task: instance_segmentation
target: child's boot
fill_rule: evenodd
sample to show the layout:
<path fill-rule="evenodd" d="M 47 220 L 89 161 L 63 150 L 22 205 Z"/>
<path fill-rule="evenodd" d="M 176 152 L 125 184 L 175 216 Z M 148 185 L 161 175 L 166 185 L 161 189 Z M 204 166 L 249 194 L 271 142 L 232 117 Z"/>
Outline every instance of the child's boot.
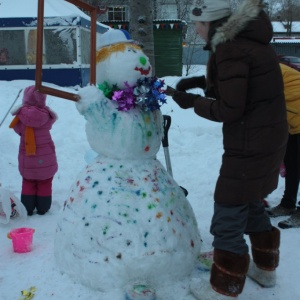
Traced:
<path fill-rule="evenodd" d="M 25 207 L 27 211 L 27 215 L 30 216 L 32 216 L 36 205 L 36 196 L 34 195 L 27 195 L 21 194 L 21 201 L 22 203 Z"/>
<path fill-rule="evenodd" d="M 39 215 L 43 215 L 50 209 L 52 201 L 52 197 L 50 196 L 37 196 L 37 202 L 36 204 L 37 212 Z"/>
<path fill-rule="evenodd" d="M 279 263 L 279 255 L 280 235 L 280 231 L 276 228 L 272 226 L 272 231 L 268 232 L 259 233 L 251 234 L 249 235 L 252 247 L 252 251 L 253 261 L 250 265 L 249 270 L 247 275 L 256 282 L 260 285 L 264 287 L 271 287 L 275 286 L 276 282 L 276 269 Z"/>

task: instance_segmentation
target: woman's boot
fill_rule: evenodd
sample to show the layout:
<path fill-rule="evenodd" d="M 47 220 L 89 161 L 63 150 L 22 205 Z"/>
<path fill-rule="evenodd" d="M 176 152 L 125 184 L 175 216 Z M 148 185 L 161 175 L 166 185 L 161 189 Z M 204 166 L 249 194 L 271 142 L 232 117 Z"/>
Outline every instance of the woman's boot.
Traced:
<path fill-rule="evenodd" d="M 250 264 L 249 270 L 247 275 L 259 284 L 264 287 L 271 287 L 275 286 L 276 282 L 276 269 L 279 263 L 279 255 L 280 235 L 280 231 L 276 228 L 272 226 L 272 231 L 252 234 L 249 235 L 252 247 L 252 252 L 253 260 Z"/>
<path fill-rule="evenodd" d="M 208 283 L 199 282 L 199 285 L 195 284 L 195 280 L 190 286 L 191 291 L 196 298 L 200 300 L 227 300 L 236 298 L 242 291 L 245 283 L 246 275 L 248 270 L 249 264 L 249 257 L 248 253 L 241 255 L 223 250 L 215 249 L 214 252 L 214 262 L 211 269 L 210 284 Z"/>

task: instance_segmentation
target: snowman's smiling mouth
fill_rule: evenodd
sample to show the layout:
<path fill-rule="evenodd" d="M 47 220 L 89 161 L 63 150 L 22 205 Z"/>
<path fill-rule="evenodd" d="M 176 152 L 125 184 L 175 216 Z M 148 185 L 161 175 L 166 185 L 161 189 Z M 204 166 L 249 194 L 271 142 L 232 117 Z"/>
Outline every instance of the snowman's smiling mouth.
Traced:
<path fill-rule="evenodd" d="M 142 68 L 135 67 L 135 70 L 140 72 L 142 76 L 143 75 L 148 75 L 150 72 L 151 68 L 149 65 L 148 69 L 145 70 Z"/>

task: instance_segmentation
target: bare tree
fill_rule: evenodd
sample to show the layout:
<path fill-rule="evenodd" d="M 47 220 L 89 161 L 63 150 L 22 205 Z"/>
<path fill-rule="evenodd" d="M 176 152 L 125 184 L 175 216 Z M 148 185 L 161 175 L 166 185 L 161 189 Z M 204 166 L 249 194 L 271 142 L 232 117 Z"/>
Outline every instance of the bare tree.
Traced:
<path fill-rule="evenodd" d="M 154 47 L 153 28 L 153 22 L 152 3 L 151 1 L 137 0 L 129 0 L 130 27 L 129 30 L 131 36 L 134 40 L 138 41 L 146 55 L 149 57 L 150 62 L 152 66 L 153 75 L 155 75 Z"/>
<path fill-rule="evenodd" d="M 162 9 L 164 6 L 165 5 L 170 1 L 167 0 L 152 0 L 153 4 L 153 19 L 163 18 L 162 17 L 162 15 L 165 13 L 162 13 Z"/>
<path fill-rule="evenodd" d="M 193 1 L 194 0 L 175 0 L 175 3 L 177 7 L 177 15 L 178 19 L 184 20 L 188 20 L 189 18 L 190 6 L 192 5 Z"/>
<path fill-rule="evenodd" d="M 292 26 L 293 22 L 297 20 L 300 16 L 300 4 L 299 0 L 279 0 L 279 4 L 281 8 L 278 11 L 278 18 L 282 23 L 286 29 L 287 31 L 287 36 L 291 36 L 292 32 Z"/>
<path fill-rule="evenodd" d="M 278 12 L 280 8 L 281 10 L 281 6 L 280 1 L 282 0 L 265 0 L 266 8 L 265 10 L 268 15 L 272 21 L 276 21 L 278 16 Z"/>
<path fill-rule="evenodd" d="M 198 37 L 195 32 L 195 28 L 192 29 L 194 30 L 190 30 L 188 35 L 186 39 L 186 54 L 184 62 L 183 62 L 186 67 L 185 68 L 185 76 L 188 76 L 190 72 L 192 69 L 193 63 L 192 65 L 194 55 L 197 55 L 197 42 L 199 38 Z"/>

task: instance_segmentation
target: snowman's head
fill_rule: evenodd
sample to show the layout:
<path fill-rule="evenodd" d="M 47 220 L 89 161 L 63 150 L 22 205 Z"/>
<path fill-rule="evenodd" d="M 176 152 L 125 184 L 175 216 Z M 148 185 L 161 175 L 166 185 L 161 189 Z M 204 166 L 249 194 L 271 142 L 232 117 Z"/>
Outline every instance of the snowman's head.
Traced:
<path fill-rule="evenodd" d="M 96 68 L 96 78 L 97 84 L 102 84 L 106 81 L 110 86 L 116 85 L 121 89 L 125 88 L 125 81 L 130 85 L 135 85 L 138 79 L 142 79 L 146 77 L 151 77 L 152 73 L 152 69 L 149 60 L 140 47 L 131 40 L 129 33 L 123 30 L 115 30 L 111 29 L 104 33 L 100 38 L 98 44 L 96 58 L 97 63 Z"/>

